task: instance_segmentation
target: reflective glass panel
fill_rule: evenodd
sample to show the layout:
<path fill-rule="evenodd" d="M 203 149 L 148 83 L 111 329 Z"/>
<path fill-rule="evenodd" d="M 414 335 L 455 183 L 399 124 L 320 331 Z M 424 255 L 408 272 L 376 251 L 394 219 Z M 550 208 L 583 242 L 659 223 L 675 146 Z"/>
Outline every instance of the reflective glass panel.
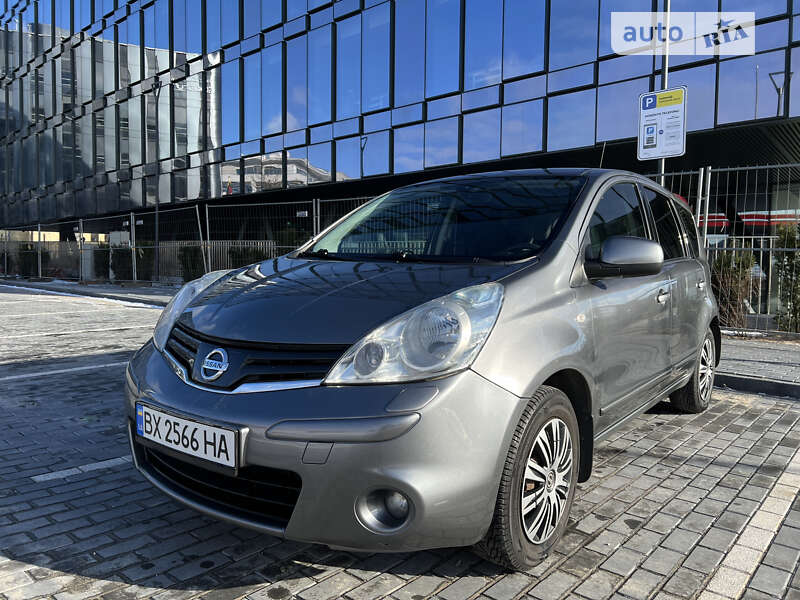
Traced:
<path fill-rule="evenodd" d="M 669 78 L 670 87 L 686 85 L 688 89 L 687 94 L 687 130 L 692 131 L 710 128 L 714 126 L 714 113 L 716 70 L 716 66 L 712 64 L 704 66 L 671 72 Z"/>
<path fill-rule="evenodd" d="M 223 46 L 233 43 L 240 39 L 240 25 L 239 2 L 227 0 L 223 2 L 221 13 L 221 40 Z"/>
<path fill-rule="evenodd" d="M 785 75 L 785 51 L 777 51 L 768 53 L 722 61 L 719 65 L 719 77 L 718 124 L 753 119 L 779 116 L 783 114 L 783 108 L 780 104 L 780 88 L 784 85 Z"/>
<path fill-rule="evenodd" d="M 502 155 L 505 156 L 538 151 L 542 150 L 543 113 L 543 100 L 536 100 L 502 107 Z"/>
<path fill-rule="evenodd" d="M 282 22 L 282 8 L 283 0 L 261 0 L 261 25 L 263 30 L 278 24 Z"/>
<path fill-rule="evenodd" d="M 425 123 L 425 167 L 450 164 L 458 162 L 459 136 L 458 125 L 459 117 L 453 117 Z"/>
<path fill-rule="evenodd" d="M 117 168 L 116 151 L 116 108 L 113 106 L 108 106 L 102 112 L 103 116 L 104 134 L 104 165 L 106 171 L 112 171 Z"/>
<path fill-rule="evenodd" d="M 261 57 L 259 52 L 243 57 L 243 76 L 244 128 L 244 140 L 247 141 L 259 138 L 261 134 Z"/>
<path fill-rule="evenodd" d="M 424 126 L 421 124 L 399 128 L 394 130 L 394 173 L 400 173 L 423 170 L 424 166 Z"/>
<path fill-rule="evenodd" d="M 573 148 L 591 145 L 595 143 L 595 89 L 587 90 L 550 98 L 548 109 L 548 151 Z"/>
<path fill-rule="evenodd" d="M 352 137 L 337 140 L 335 144 L 336 150 L 336 181 L 360 178 L 361 168 L 361 160 L 360 137 Z"/>
<path fill-rule="evenodd" d="M 221 0 L 206 0 L 206 52 L 213 52 L 221 47 L 220 26 L 221 17 L 220 16 L 220 4 Z"/>
<path fill-rule="evenodd" d="M 425 0 L 396 0 L 395 9 L 395 51 L 394 55 L 395 69 L 395 82 L 394 86 L 395 106 L 400 106 L 421 101 L 424 97 L 425 49 Z"/>
<path fill-rule="evenodd" d="M 140 13 L 137 12 L 130 15 L 118 25 L 119 48 L 118 52 L 119 60 L 119 86 L 124 87 L 140 80 L 141 76 L 140 43 Z"/>
<path fill-rule="evenodd" d="M 357 15 L 337 23 L 337 63 L 336 67 L 337 119 L 344 119 L 360 115 L 361 51 L 361 16 Z"/>
<path fill-rule="evenodd" d="M 259 32 L 261 28 L 261 0 L 244 0 L 243 26 L 244 30 L 244 38 L 247 38 Z"/>
<path fill-rule="evenodd" d="M 277 45 L 266 48 L 261 52 L 262 81 L 261 94 L 262 118 L 262 136 L 280 132 L 282 128 L 283 98 L 282 89 L 282 44 Z"/>
<path fill-rule="evenodd" d="M 502 56 L 502 30 L 503 0 L 466 0 L 465 9 L 465 44 L 464 67 L 464 90 L 479 88 L 497 83 L 501 80 Z"/>
<path fill-rule="evenodd" d="M 156 94 L 158 105 L 158 136 L 159 142 L 158 155 L 159 159 L 163 159 L 171 157 L 171 139 L 172 135 L 170 107 L 171 85 L 167 84 L 163 84 L 157 89 Z"/>
<path fill-rule="evenodd" d="M 331 121 L 331 87 L 332 83 L 331 66 L 331 54 L 332 26 L 328 25 L 312 31 L 308 35 L 308 79 L 308 102 L 309 124 L 315 124 Z"/>
<path fill-rule="evenodd" d="M 308 184 L 314 183 L 327 182 L 332 180 L 331 166 L 332 152 L 332 144 L 329 142 L 313 145 L 308 147 Z"/>
<path fill-rule="evenodd" d="M 463 163 L 485 161 L 500 158 L 500 119 L 501 115 L 500 108 L 471 113 L 464 115 L 463 132 Z"/>
<path fill-rule="evenodd" d="M 385 2 L 380 5 L 363 12 L 362 68 L 362 79 L 361 88 L 362 96 L 361 109 L 363 113 L 389 107 L 390 41 L 390 3 Z"/>
<path fill-rule="evenodd" d="M 573 0 L 569 2 L 554 2 L 551 5 L 550 22 L 549 69 L 554 70 L 584 63 L 595 59 L 597 52 L 597 33 L 598 5 L 597 0 Z"/>
<path fill-rule="evenodd" d="M 755 11 L 757 20 L 770 16 L 786 13 L 787 9 L 787 4 L 785 0 L 722 0 L 722 10 L 734 12 L 749 11 Z"/>
<path fill-rule="evenodd" d="M 240 92 L 239 59 L 223 64 L 221 68 L 221 80 L 220 84 L 221 102 L 221 115 L 222 135 L 221 139 L 223 145 L 240 141 Z"/>
<path fill-rule="evenodd" d="M 389 131 L 382 131 L 365 136 L 363 172 L 364 177 L 365 176 L 389 173 Z"/>
<path fill-rule="evenodd" d="M 286 41 L 286 88 L 286 130 L 291 131 L 307 126 L 307 80 L 306 74 L 307 60 L 306 35 Z"/>
<path fill-rule="evenodd" d="M 598 87 L 597 128 L 597 142 L 637 136 L 638 122 L 630 116 L 635 113 L 639 95 L 649 91 L 649 78 L 642 78 L 634 80 L 605 86 Z M 673 83 L 669 82 L 671 88 Z"/>
<path fill-rule="evenodd" d="M 503 78 L 511 78 L 526 74 L 543 70 L 544 66 L 545 16 L 545 0 L 505 0 L 504 5 L 503 60 Z"/>
<path fill-rule="evenodd" d="M 425 71 L 426 83 L 425 91 L 428 98 L 456 91 L 459 87 L 460 55 L 460 0 L 428 0 L 427 5 L 426 28 L 426 67 Z"/>

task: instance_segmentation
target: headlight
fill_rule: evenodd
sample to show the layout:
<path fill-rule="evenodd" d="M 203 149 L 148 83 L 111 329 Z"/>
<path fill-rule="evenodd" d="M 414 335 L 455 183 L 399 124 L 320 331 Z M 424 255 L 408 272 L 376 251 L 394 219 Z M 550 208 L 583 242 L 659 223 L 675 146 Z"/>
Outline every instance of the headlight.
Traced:
<path fill-rule="evenodd" d="M 426 303 L 398 316 L 373 331 L 350 348 L 334 366 L 325 379 L 326 384 L 380 383 L 410 381 L 445 375 L 468 367 L 480 351 L 496 320 L 502 303 L 503 287 L 498 283 L 489 283 L 466 288 Z"/>
<path fill-rule="evenodd" d="M 193 281 L 186 283 L 170 301 L 163 310 L 155 327 L 153 335 L 154 344 L 158 350 L 163 351 L 172 328 L 177 319 L 194 298 L 209 287 L 229 271 L 221 270 L 209 273 Z"/>

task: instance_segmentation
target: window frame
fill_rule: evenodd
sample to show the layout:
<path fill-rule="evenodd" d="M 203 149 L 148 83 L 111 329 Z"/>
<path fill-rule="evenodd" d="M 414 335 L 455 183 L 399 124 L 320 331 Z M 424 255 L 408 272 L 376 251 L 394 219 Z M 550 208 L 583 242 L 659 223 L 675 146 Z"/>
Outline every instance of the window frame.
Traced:
<path fill-rule="evenodd" d="M 599 204 L 607 192 L 616 185 L 624 184 L 628 184 L 632 185 L 637 196 L 645 227 L 647 238 L 642 238 L 651 241 L 657 241 L 654 223 L 644 201 L 639 182 L 632 179 L 620 178 L 616 178 L 603 184 L 595 194 L 588 211 L 586 212 L 581 229 L 579 246 L 582 261 L 586 259 L 586 248 L 590 246 L 589 232 L 592 218 Z"/>
<path fill-rule="evenodd" d="M 653 241 L 657 241 L 661 245 L 660 237 L 658 234 L 655 218 L 650 208 L 650 203 L 645 200 L 645 195 L 643 190 L 649 190 L 656 194 L 663 195 L 667 198 L 667 202 L 668 208 L 676 224 L 679 235 L 679 241 L 683 256 L 668 258 L 664 257 L 664 264 L 693 257 L 686 246 L 684 238 L 685 234 L 679 218 L 675 211 L 677 210 L 673 205 L 674 199 L 672 193 L 668 191 L 664 194 L 653 186 L 639 182 L 640 192 L 640 198 L 645 207 L 650 220 L 652 224 L 652 230 L 654 237 Z"/>

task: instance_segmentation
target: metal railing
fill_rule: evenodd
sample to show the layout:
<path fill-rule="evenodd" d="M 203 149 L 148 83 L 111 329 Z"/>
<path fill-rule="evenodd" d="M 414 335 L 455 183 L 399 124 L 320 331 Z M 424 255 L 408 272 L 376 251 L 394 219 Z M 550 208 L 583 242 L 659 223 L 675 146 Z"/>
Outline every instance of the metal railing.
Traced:
<path fill-rule="evenodd" d="M 733 331 L 800 334 L 800 163 L 788 164 L 730 168 L 703 168 L 693 172 L 663 173 L 665 187 L 683 196 L 695 212 L 698 227 L 712 273 L 712 286 L 720 306 L 721 325 Z M 649 176 L 660 183 L 662 173 Z"/>

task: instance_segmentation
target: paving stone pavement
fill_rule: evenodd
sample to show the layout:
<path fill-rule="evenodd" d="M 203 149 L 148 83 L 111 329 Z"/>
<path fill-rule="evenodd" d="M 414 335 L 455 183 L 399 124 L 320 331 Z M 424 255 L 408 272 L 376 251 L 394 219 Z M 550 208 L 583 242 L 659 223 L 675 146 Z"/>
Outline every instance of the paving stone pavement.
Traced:
<path fill-rule="evenodd" d="M 593 477 L 578 489 L 568 532 L 545 561 L 527 572 L 508 573 L 462 548 L 399 554 L 360 554 L 282 540 L 220 523 L 177 504 L 149 486 L 122 457 L 129 455 L 122 414 L 123 362 L 148 337 L 159 311 L 95 299 L 44 295 L 0 286 L 0 599 L 54 598 L 58 600 L 159 598 L 318 600 L 330 598 L 464 599 L 641 598 L 799 598 L 798 556 L 800 552 L 800 401 L 716 391 L 710 409 L 701 415 L 680 415 L 663 402 L 597 446 Z"/>
<path fill-rule="evenodd" d="M 745 338 L 725 335 L 722 341 L 721 361 L 719 367 L 719 372 L 780 381 L 789 383 L 800 384 L 800 340 L 780 340 L 768 338 Z"/>

